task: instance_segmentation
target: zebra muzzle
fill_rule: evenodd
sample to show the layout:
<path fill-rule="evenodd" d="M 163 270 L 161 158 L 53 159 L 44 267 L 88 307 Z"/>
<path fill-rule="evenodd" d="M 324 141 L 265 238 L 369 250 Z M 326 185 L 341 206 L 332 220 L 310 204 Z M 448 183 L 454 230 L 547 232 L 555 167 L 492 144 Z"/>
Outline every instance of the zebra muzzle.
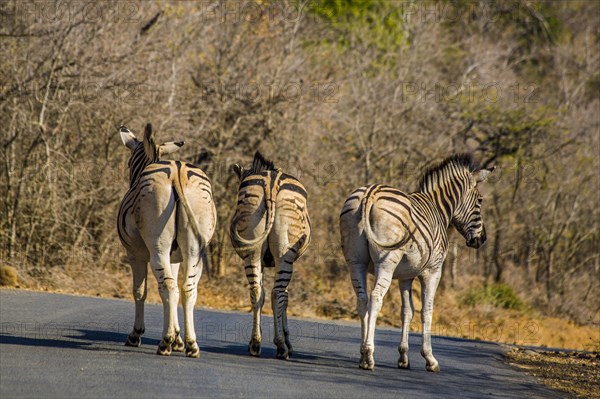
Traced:
<path fill-rule="evenodd" d="M 466 245 L 469 247 L 477 249 L 481 247 L 486 241 L 487 237 L 486 236 L 485 228 L 484 228 L 479 236 L 473 236 L 468 239 Z"/>

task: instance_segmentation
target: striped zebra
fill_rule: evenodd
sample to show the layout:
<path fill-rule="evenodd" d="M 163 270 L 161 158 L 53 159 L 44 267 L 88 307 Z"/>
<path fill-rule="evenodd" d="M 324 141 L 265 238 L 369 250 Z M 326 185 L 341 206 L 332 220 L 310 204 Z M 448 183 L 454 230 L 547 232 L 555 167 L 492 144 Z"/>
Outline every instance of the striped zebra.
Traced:
<path fill-rule="evenodd" d="M 275 267 L 276 273 L 271 297 L 274 322 L 274 343 L 277 347 L 276 358 L 287 359 L 292 355 L 292 346 L 289 339 L 289 331 L 287 319 L 288 293 L 287 287 L 292 277 L 293 264 L 307 249 L 311 234 L 311 226 L 307 209 L 307 193 L 303 185 L 295 178 L 274 167 L 273 163 L 263 158 L 260 153 L 256 152 L 252 166 L 246 169 L 236 164 L 231 167 L 240 179 L 237 207 L 230 226 L 230 236 L 233 246 L 240 257 L 244 260 L 245 272 L 248 280 L 253 314 L 253 327 L 251 340 L 248 348 L 251 355 L 259 357 L 261 349 L 261 331 L 260 320 L 262 307 L 264 303 L 263 274 L 263 267 Z"/>
<path fill-rule="evenodd" d="M 432 352 L 430 335 L 434 297 L 442 272 L 442 264 L 448 249 L 447 230 L 451 224 L 464 236 L 468 247 L 479 248 L 487 239 L 481 215 L 482 198 L 476 185 L 487 178 L 494 168 L 477 170 L 470 155 L 459 153 L 426 170 L 420 180 L 417 192 L 407 194 L 393 187 L 377 184 L 356 189 L 345 201 L 340 216 L 341 241 L 345 259 L 351 272 L 351 279 L 357 298 L 357 311 L 361 321 L 362 338 L 360 368 L 372 370 L 375 366 L 373 357 L 375 325 L 385 295 L 393 279 L 399 280 L 402 300 L 402 335 L 399 349 L 398 368 L 409 368 L 408 349 L 409 326 L 414 312 L 411 289 L 413 280 L 417 276 L 421 284 L 423 337 L 421 353 L 426 361 L 426 370 L 434 372 L 439 370 L 439 365 Z M 374 286 L 369 299 L 366 281 L 368 272 L 374 274 Z"/>
<path fill-rule="evenodd" d="M 130 175 L 129 188 L 120 205 L 117 224 L 119 238 L 127 253 L 127 259 L 131 266 L 133 277 L 133 294 L 135 302 L 135 320 L 133 330 L 127 338 L 126 346 L 141 346 L 140 336 L 144 333 L 144 303 L 147 292 L 147 265 L 149 261 L 157 281 L 164 312 L 162 339 L 156 354 L 170 355 L 172 351 L 185 351 L 187 357 L 200 357 L 194 328 L 193 311 L 197 296 L 197 287 L 206 259 L 206 247 L 214 232 L 216 220 L 216 211 L 211 192 L 211 184 L 202 170 L 190 164 L 177 161 L 161 161 L 162 157 L 177 151 L 184 142 L 171 142 L 156 146 L 151 125 L 146 125 L 143 142 L 138 141 L 133 133 L 123 125 L 120 129 L 121 140 L 131 151 L 129 162 Z M 185 345 L 181 338 L 177 312 L 179 297 L 178 279 L 179 263 L 183 263 L 184 282 L 182 288 L 185 335 Z"/>

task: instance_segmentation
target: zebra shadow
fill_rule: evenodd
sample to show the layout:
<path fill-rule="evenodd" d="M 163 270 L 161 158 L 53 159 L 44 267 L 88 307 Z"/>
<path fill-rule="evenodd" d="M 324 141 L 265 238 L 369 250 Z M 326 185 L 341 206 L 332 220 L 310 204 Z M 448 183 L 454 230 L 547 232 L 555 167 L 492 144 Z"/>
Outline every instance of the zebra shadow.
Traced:
<path fill-rule="evenodd" d="M 90 341 L 94 342 L 112 344 L 110 343 L 124 344 L 126 342 L 128 334 L 119 332 L 98 330 L 80 329 L 74 329 L 75 334 L 67 336 L 69 338 L 85 341 Z M 160 344 L 160 339 L 141 336 L 142 345 L 152 345 L 156 346 Z"/>
<path fill-rule="evenodd" d="M 210 353 L 240 356 L 247 357 L 251 357 L 248 351 L 248 344 L 236 343 L 227 344 L 223 345 L 203 343 L 200 341 L 198 341 L 201 351 L 204 351 Z M 264 347 L 264 345 L 261 349 L 261 357 L 267 358 L 271 357 L 275 358 L 276 352 L 276 348 Z"/>
<path fill-rule="evenodd" d="M 100 348 L 94 347 L 92 342 L 81 342 L 65 339 L 41 336 L 21 336 L 3 333 L 0 333 L 0 345 L 10 345 L 27 346 L 38 347 L 61 348 L 89 350 L 97 350 Z"/>
<path fill-rule="evenodd" d="M 240 343 L 233 343 L 221 345 L 202 344 L 202 342 L 198 342 L 202 351 L 209 353 L 231 355 L 252 358 L 248 350 L 248 344 Z M 298 362 L 302 361 L 307 362 L 321 359 L 321 356 L 310 353 L 294 350 L 292 356 L 290 356 L 289 360 Z M 267 344 L 267 345 L 261 347 L 261 355 L 256 358 L 275 359 L 276 357 L 276 347 Z"/>
<path fill-rule="evenodd" d="M 124 350 L 127 350 L 124 344 L 127 338 L 127 334 L 111 331 L 80 329 L 69 329 L 65 333 L 58 330 L 48 330 L 30 331 L 22 335 L 4 332 L 0 333 L 0 345 L 13 345 L 58 348 L 64 348 L 88 350 L 105 350 L 107 347 L 97 346 L 103 344 L 111 346 L 117 345 Z M 160 343 L 160 339 L 142 337 L 142 345 L 151 346 L 156 346 Z M 127 348 L 130 350 L 136 349 L 134 348 Z"/>

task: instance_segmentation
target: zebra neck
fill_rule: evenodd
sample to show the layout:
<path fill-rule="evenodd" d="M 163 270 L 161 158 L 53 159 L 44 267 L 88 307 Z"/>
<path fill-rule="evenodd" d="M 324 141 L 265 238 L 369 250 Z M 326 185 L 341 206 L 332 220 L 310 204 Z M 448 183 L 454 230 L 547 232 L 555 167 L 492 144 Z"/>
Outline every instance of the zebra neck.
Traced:
<path fill-rule="evenodd" d="M 427 208 L 426 212 L 433 218 L 436 219 L 435 222 L 439 223 L 445 227 L 449 227 L 452 218 L 456 209 L 456 205 L 458 202 L 452 195 L 448 195 L 444 190 L 437 188 L 435 189 L 412 194 Z"/>
<path fill-rule="evenodd" d="M 158 159 L 154 160 L 148 158 L 143 151 L 143 147 L 142 150 L 134 154 L 134 158 L 131 165 L 130 185 L 130 189 L 135 188 L 139 182 L 142 175 L 142 173 L 147 166 L 158 161 Z"/>

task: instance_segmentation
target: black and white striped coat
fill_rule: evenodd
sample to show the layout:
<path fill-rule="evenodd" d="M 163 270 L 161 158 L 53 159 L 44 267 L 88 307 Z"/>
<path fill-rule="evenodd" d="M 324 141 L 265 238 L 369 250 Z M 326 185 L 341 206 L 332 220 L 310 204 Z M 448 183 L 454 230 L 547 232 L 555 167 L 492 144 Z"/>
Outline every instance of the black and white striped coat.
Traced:
<path fill-rule="evenodd" d="M 275 285 L 271 295 L 274 319 L 274 342 L 277 347 L 277 357 L 287 359 L 292 353 L 287 320 L 288 292 L 287 288 L 293 274 L 293 263 L 307 250 L 312 232 L 307 207 L 307 193 L 305 187 L 294 177 L 274 167 L 273 163 L 266 160 L 257 152 L 250 168 L 244 168 L 234 164 L 232 168 L 240 179 L 236 211 L 231 221 L 230 236 L 234 249 L 244 261 L 246 276 L 249 282 L 250 296 L 253 312 L 253 330 L 248 352 L 255 356 L 260 355 L 261 343 L 260 313 L 264 302 L 263 267 L 275 267 Z"/>
<path fill-rule="evenodd" d="M 144 306 L 147 290 L 147 267 L 148 261 L 157 280 L 164 311 L 163 338 L 156 353 L 168 356 L 172 350 L 184 351 L 184 343 L 180 336 L 177 309 L 179 298 L 178 278 L 179 263 L 183 264 L 184 281 L 182 289 L 185 331 L 185 354 L 190 357 L 199 357 L 199 352 L 194 328 L 193 311 L 197 296 L 197 287 L 206 259 L 206 248 L 215 230 L 216 212 L 209 180 L 202 170 L 188 163 L 160 159 L 180 148 L 183 142 L 155 145 L 152 128 L 149 123 L 145 130 L 143 141 L 138 141 L 133 133 L 123 126 L 120 130 L 121 139 L 131 152 L 129 163 L 130 173 L 130 186 L 119 207 L 117 226 L 119 238 L 127 253 L 133 276 L 133 294 L 136 306 L 134 327 L 127 339 L 126 345 L 139 347 L 144 329 Z"/>
<path fill-rule="evenodd" d="M 422 290 L 422 303 L 423 341 L 421 353 L 425 357 L 428 371 L 439 371 L 439 365 L 432 352 L 430 335 L 433 303 L 448 245 L 447 230 L 452 223 L 464 237 L 469 247 L 479 248 L 485 241 L 486 236 L 481 214 L 482 198 L 476 186 L 494 169 L 476 170 L 471 157 L 463 154 L 450 157 L 425 171 L 420 181 L 417 192 L 407 194 L 393 187 L 377 184 L 356 189 L 345 201 L 340 216 L 341 241 L 345 259 L 351 272 L 352 283 L 357 296 L 357 310 L 361 320 L 362 338 L 360 368 L 373 369 L 374 334 L 377 316 L 381 308 L 383 299 L 393 279 L 399 280 L 402 296 L 402 339 L 399 347 L 400 357 L 398 364 L 399 368 L 408 368 L 408 339 L 409 325 L 414 313 L 411 288 L 414 277 L 420 279 Z M 368 297 L 366 277 L 368 272 L 375 274 L 375 286 Z"/>

